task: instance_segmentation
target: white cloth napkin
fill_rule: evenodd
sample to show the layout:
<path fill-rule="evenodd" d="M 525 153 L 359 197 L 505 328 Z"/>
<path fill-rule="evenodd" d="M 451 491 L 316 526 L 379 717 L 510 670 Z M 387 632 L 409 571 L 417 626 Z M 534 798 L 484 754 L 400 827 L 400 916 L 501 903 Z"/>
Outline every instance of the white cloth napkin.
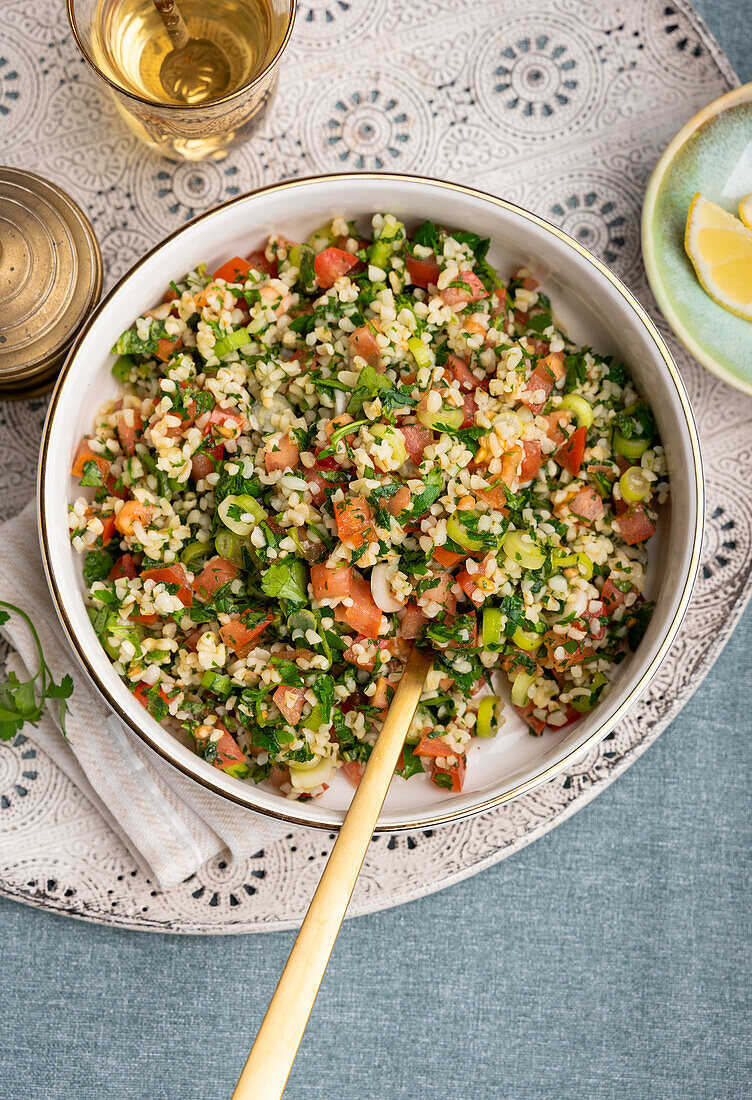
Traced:
<path fill-rule="evenodd" d="M 24 609 L 36 626 L 48 665 L 56 680 L 70 672 L 75 684 L 66 721 L 69 743 L 62 738 L 55 704 L 36 730 L 28 726 L 23 732 L 46 752 L 85 794 L 124 842 L 142 869 L 164 890 L 196 872 L 207 860 L 228 849 L 231 858 L 248 858 L 263 844 L 291 832 L 287 826 L 227 802 L 172 768 L 119 721 L 94 689 L 67 642 L 53 606 L 44 575 L 38 541 L 35 501 L 31 501 L 22 513 L 0 527 L 0 598 Z M 38 669 L 35 645 L 26 625 L 17 615 L 0 629 L 15 651 L 9 656 L 8 667 L 25 678 Z"/>

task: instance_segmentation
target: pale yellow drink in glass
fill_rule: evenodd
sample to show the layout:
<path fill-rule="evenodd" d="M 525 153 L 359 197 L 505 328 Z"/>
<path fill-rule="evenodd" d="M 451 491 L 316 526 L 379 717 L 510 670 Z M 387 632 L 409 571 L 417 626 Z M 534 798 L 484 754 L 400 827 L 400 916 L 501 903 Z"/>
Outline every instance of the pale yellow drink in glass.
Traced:
<path fill-rule="evenodd" d="M 253 132 L 268 110 L 276 85 L 278 62 L 292 28 L 295 0 L 176 0 L 192 39 L 207 39 L 218 46 L 227 62 L 223 89 L 217 94 L 203 95 L 199 81 L 190 102 L 167 94 L 160 78 L 161 65 L 173 46 L 152 0 L 68 0 L 69 18 L 79 48 L 98 75 L 108 83 L 125 122 L 145 141 L 167 155 L 189 160 L 218 159 Z"/>

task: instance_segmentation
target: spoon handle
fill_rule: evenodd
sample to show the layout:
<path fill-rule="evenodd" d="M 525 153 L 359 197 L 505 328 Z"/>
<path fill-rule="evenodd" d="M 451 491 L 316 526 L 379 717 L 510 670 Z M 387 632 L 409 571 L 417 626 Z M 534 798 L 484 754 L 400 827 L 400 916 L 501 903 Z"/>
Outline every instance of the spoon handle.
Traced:
<path fill-rule="evenodd" d="M 174 0 L 153 0 L 156 9 L 160 16 L 169 36 L 173 50 L 181 49 L 189 42 L 190 36 L 185 22 L 179 8 L 175 5 Z"/>
<path fill-rule="evenodd" d="M 279 1100 L 282 1094 L 365 855 L 432 662 L 431 654 L 414 649 L 407 663 L 388 713 L 342 826 L 233 1095 L 233 1100 Z"/>

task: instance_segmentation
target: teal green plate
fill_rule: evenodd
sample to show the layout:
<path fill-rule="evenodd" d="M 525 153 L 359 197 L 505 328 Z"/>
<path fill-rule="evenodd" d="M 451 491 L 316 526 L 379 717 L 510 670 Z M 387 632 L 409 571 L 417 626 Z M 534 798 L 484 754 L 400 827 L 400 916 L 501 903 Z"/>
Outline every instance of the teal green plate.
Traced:
<path fill-rule="evenodd" d="M 675 137 L 659 161 L 646 192 L 642 218 L 642 242 L 643 256 L 650 286 L 660 308 L 677 337 L 700 363 L 735 388 L 752 394 L 752 323 L 723 309 L 702 289 L 684 249 L 684 232 L 690 200 L 698 192 L 738 216 L 738 201 L 752 190 L 752 83 L 723 95 L 690 120 Z"/>

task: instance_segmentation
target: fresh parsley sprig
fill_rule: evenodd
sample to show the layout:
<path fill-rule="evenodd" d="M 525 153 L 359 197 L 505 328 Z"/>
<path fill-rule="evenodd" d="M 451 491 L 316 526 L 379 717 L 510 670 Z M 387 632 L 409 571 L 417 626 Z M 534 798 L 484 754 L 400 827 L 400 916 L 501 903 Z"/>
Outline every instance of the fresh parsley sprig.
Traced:
<path fill-rule="evenodd" d="M 72 678 L 67 673 L 58 684 L 46 663 L 38 634 L 29 616 L 17 606 L 0 600 L 0 626 L 8 621 L 12 612 L 21 616 L 29 626 L 39 657 L 39 669 L 29 681 L 21 681 L 14 672 L 10 673 L 6 682 L 0 684 L 0 740 L 8 741 L 20 731 L 27 722 L 37 726 L 43 715 L 45 702 L 49 699 L 60 700 L 59 714 L 61 729 L 66 738 L 65 718 L 67 711 L 67 700 L 71 695 L 74 687 Z"/>

